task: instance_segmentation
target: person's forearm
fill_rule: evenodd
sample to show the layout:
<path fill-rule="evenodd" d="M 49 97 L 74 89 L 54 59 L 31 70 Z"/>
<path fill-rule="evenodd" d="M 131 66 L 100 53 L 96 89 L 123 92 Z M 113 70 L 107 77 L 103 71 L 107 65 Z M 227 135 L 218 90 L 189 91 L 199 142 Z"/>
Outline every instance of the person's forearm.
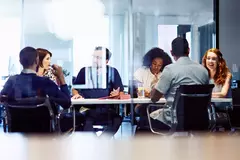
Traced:
<path fill-rule="evenodd" d="M 150 94 L 150 97 L 151 101 L 155 103 L 155 102 L 159 101 L 159 99 L 164 95 L 162 93 L 155 89 L 153 89 Z"/>
<path fill-rule="evenodd" d="M 212 95 L 213 98 L 223 98 L 227 95 L 222 94 L 224 93 L 218 92 L 213 92 Z"/>
<path fill-rule="evenodd" d="M 73 88 L 72 91 L 73 96 L 79 94 L 77 90 Z"/>
<path fill-rule="evenodd" d="M 60 85 L 65 85 L 66 84 L 65 79 L 66 78 L 62 77 L 60 78 L 59 79 Z"/>

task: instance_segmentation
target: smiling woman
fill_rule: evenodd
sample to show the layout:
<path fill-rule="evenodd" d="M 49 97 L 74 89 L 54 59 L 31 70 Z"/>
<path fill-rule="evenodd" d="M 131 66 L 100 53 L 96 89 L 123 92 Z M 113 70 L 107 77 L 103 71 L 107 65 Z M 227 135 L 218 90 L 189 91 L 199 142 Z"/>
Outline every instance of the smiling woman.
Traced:
<path fill-rule="evenodd" d="M 226 64 L 226 62 L 224 58 L 223 59 L 223 54 L 221 53 L 219 49 L 213 48 L 207 51 L 203 57 L 202 62 L 204 66 L 208 70 L 210 78 L 210 83 L 216 84 L 215 85 L 215 87 L 214 87 L 212 96 L 220 98 L 225 97 L 227 96 L 230 86 L 231 77 L 232 77 L 230 72 Z"/>

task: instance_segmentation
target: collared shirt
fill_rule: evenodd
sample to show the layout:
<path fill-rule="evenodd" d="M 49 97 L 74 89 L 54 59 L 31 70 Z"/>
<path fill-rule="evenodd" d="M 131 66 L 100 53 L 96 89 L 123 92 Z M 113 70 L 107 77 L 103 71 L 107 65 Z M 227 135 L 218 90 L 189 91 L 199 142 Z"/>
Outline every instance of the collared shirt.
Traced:
<path fill-rule="evenodd" d="M 174 99 L 177 88 L 181 85 L 185 85 L 204 84 L 209 84 L 209 77 L 208 72 L 205 67 L 204 67 L 200 64 L 193 61 L 188 58 L 190 57 L 180 57 L 176 62 L 165 67 L 160 77 L 159 81 L 155 87 L 155 89 L 164 94 L 165 97 L 167 101 L 167 105 L 168 104 L 170 108 Z M 169 125 L 171 124 L 171 113 L 169 109 L 167 109 L 165 114 L 163 109 L 163 111 L 160 116 L 161 117 L 155 118 L 160 120 Z"/>
<path fill-rule="evenodd" d="M 207 71 L 205 67 L 204 67 L 200 64 L 193 61 L 188 57 L 180 57 L 176 62 L 165 67 L 160 77 L 160 79 L 155 88 L 160 92 L 163 93 L 167 101 L 173 101 L 177 89 L 180 85 L 184 85 L 205 84 L 209 84 L 209 76 Z"/>
<path fill-rule="evenodd" d="M 113 89 L 117 89 L 119 87 L 121 93 L 124 89 L 121 78 L 117 69 L 108 65 L 106 67 L 106 72 L 98 75 L 93 67 L 85 67 L 80 70 L 76 79 L 74 82 L 75 85 L 86 85 L 90 88 L 88 89 L 84 89 L 78 91 L 86 98 L 98 98 L 108 96 Z M 104 82 L 105 80 L 105 87 L 101 88 L 101 83 Z M 91 95 L 91 97 L 88 96 Z"/>
<path fill-rule="evenodd" d="M 31 69 L 24 69 L 23 68 L 22 73 L 29 74 L 36 74 L 36 71 L 35 71 Z"/>

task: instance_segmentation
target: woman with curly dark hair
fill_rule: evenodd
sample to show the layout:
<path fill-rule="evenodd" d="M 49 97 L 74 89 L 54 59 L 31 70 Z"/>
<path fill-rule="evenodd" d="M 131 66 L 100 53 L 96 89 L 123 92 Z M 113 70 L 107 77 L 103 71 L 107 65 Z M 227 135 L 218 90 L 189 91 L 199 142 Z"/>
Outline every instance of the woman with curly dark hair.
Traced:
<path fill-rule="evenodd" d="M 152 88 L 158 82 L 160 75 L 163 70 L 165 66 L 172 63 L 172 61 L 169 55 L 162 50 L 162 49 L 155 47 L 148 51 L 143 58 L 143 66 L 137 70 L 134 74 L 134 79 L 142 83 L 143 87 L 145 91 L 145 96 L 148 97 Z"/>
<path fill-rule="evenodd" d="M 137 70 L 134 74 L 134 79 L 142 84 L 142 86 L 144 89 L 145 97 L 150 97 L 150 93 L 152 89 L 159 80 L 160 75 L 163 70 L 167 65 L 172 63 L 172 61 L 169 55 L 162 50 L 162 49 L 155 47 L 148 51 L 143 58 L 143 62 L 142 67 Z M 140 117 L 140 119 L 137 125 L 136 133 L 142 133 L 144 132 L 149 133 L 149 126 L 147 118 L 146 108 L 147 104 L 142 105 L 138 103 L 135 107 L 135 111 Z M 160 122 L 156 120 L 153 120 L 153 125 L 155 126 L 159 126 L 160 124 L 159 125 Z M 163 131 L 164 129 L 168 130 L 170 128 L 166 127 L 167 128 L 162 127 Z"/>
<path fill-rule="evenodd" d="M 202 63 L 207 70 L 208 70 L 210 78 L 210 83 L 214 84 L 215 86 L 213 90 L 212 97 L 215 97 L 222 98 L 227 96 L 230 86 L 231 78 L 232 76 L 227 66 L 222 54 L 219 49 L 213 48 L 211 49 L 209 49 L 205 54 L 202 59 Z"/>

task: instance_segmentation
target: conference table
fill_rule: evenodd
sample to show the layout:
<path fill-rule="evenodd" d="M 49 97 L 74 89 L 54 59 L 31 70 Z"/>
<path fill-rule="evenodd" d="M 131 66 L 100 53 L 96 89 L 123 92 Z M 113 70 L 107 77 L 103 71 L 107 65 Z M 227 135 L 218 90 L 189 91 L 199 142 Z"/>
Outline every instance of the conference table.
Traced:
<path fill-rule="evenodd" d="M 140 98 L 122 99 L 85 99 L 81 98 L 83 99 L 72 99 L 72 105 L 82 105 L 99 104 L 115 104 L 119 105 L 124 104 L 149 104 L 154 103 L 148 98 Z M 213 98 L 212 97 L 211 102 L 216 103 L 230 103 L 232 102 L 232 98 Z M 134 109 L 133 105 L 129 105 L 131 106 L 131 123 L 133 126 L 134 120 Z M 155 103 L 160 104 L 164 104 L 166 103 L 166 99 L 164 98 L 160 98 L 160 100 Z"/>
<path fill-rule="evenodd" d="M 98 99 L 72 99 L 72 105 L 84 105 L 91 104 L 147 104 L 154 103 L 148 98 L 132 98 L 130 99 Z M 212 97 L 211 102 L 215 103 L 224 102 L 230 103 L 232 102 L 232 98 L 213 98 Z M 166 103 L 166 99 L 165 98 L 161 98 L 160 100 L 155 103 L 159 104 L 163 104 Z"/>
<path fill-rule="evenodd" d="M 166 136 L 162 137 L 158 136 L 148 136 L 119 140 L 109 140 L 109 138 L 98 138 L 85 133 L 75 133 L 70 136 L 53 136 L 48 137 L 44 136 L 25 136 L 17 134 L 1 134 L 0 139 L 1 143 L 0 148 L 0 153 L 1 159 L 14 160 L 52 160 L 56 159 L 61 160 L 77 160 L 81 159 L 86 160 L 144 160 L 156 160 L 160 159 L 167 160 L 228 160 L 226 159 L 235 160 L 239 160 L 240 154 L 239 150 L 240 146 L 240 139 L 238 136 L 216 135 L 202 135 L 190 137 L 172 137 Z"/>

